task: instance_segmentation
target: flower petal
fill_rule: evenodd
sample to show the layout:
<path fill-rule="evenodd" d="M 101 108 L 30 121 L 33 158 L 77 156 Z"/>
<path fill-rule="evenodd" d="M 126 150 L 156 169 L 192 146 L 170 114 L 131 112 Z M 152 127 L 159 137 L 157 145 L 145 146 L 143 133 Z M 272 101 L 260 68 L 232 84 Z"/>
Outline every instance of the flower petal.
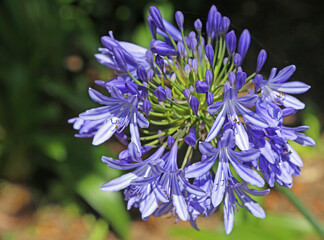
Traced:
<path fill-rule="evenodd" d="M 219 101 L 214 103 L 208 107 L 208 111 L 210 114 L 214 114 L 218 112 L 220 110 L 224 103 L 223 101 Z"/>
<path fill-rule="evenodd" d="M 270 80 L 270 78 L 269 77 L 269 82 L 274 83 L 282 83 L 286 81 L 292 76 L 296 69 L 296 67 L 295 65 L 292 65 L 288 66 L 279 71 L 279 72 L 275 77 Z"/>
<path fill-rule="evenodd" d="M 179 180 L 181 180 L 181 181 L 184 185 L 185 189 L 190 193 L 195 195 L 199 197 L 202 197 L 206 195 L 206 192 L 200 188 L 190 183 L 183 177 L 179 176 Z"/>
<path fill-rule="evenodd" d="M 263 187 L 265 183 L 263 179 L 256 171 L 249 167 L 237 161 L 236 159 L 229 157 L 229 158 L 231 161 L 231 163 L 236 172 L 238 173 L 241 178 L 252 185 L 254 185 L 258 187 Z"/>
<path fill-rule="evenodd" d="M 138 124 L 140 128 L 147 128 L 149 127 L 149 123 L 147 119 L 146 119 L 142 113 L 138 112 L 137 111 L 137 116 Z"/>
<path fill-rule="evenodd" d="M 208 171 L 209 171 L 217 159 L 218 153 L 217 151 L 216 155 L 208 159 L 203 162 L 199 161 L 201 162 L 194 163 L 185 169 L 185 174 L 186 178 L 196 178 L 201 176 Z"/>
<path fill-rule="evenodd" d="M 290 162 L 299 167 L 303 167 L 303 162 L 302 160 L 295 150 L 288 144 L 287 143 L 287 147 L 290 155 L 289 161 L 290 159 Z"/>
<path fill-rule="evenodd" d="M 148 217 L 157 209 L 159 205 L 158 201 L 156 197 L 153 193 L 150 193 L 145 199 L 142 206 L 144 207 L 140 209 L 142 214 L 142 219 L 144 219 Z"/>
<path fill-rule="evenodd" d="M 115 132 L 117 130 L 115 124 L 114 124 L 110 121 L 108 121 L 102 125 L 98 130 L 96 134 L 94 136 L 92 143 L 93 145 L 97 145 L 101 144 L 110 138 Z"/>
<path fill-rule="evenodd" d="M 216 137 L 222 127 L 225 120 L 226 110 L 226 105 L 224 105 L 221 111 L 217 116 L 207 136 L 205 140 L 206 142 L 210 142 L 212 140 Z"/>
<path fill-rule="evenodd" d="M 199 145 L 199 149 L 202 154 L 210 157 L 216 155 L 214 154 L 218 154 L 218 149 L 216 148 L 211 144 L 207 142 L 200 142 Z"/>
<path fill-rule="evenodd" d="M 214 183 L 211 196 L 213 206 L 216 207 L 222 202 L 224 196 L 225 190 L 225 178 L 224 173 L 225 169 L 223 167 L 224 164 L 220 161 L 219 162 L 217 170 L 215 177 Z"/>
<path fill-rule="evenodd" d="M 230 234 L 231 230 L 232 231 L 234 223 L 234 209 L 231 205 L 228 192 L 226 190 L 225 196 L 223 210 L 224 208 L 224 225 L 226 234 Z"/>
<path fill-rule="evenodd" d="M 248 94 L 246 95 L 241 97 L 236 100 L 241 104 L 245 106 L 251 107 L 255 106 L 256 101 L 260 98 L 259 97 L 257 94 Z"/>
<path fill-rule="evenodd" d="M 119 160 L 104 156 L 102 158 L 102 162 L 103 162 L 108 165 L 107 166 L 115 169 L 124 170 L 128 170 L 139 167 L 140 165 L 140 163 L 128 163 L 122 162 Z"/>
<path fill-rule="evenodd" d="M 172 191 L 172 196 L 173 204 L 176 210 L 177 215 L 178 215 L 181 220 L 186 221 L 189 219 L 187 204 L 184 197 L 181 192 L 178 181 L 175 174 L 171 174 L 171 184 L 173 192 Z"/>
<path fill-rule="evenodd" d="M 285 95 L 283 100 L 282 101 L 283 105 L 286 107 L 291 107 L 297 110 L 304 109 L 305 105 L 305 104 L 296 98 L 292 96 L 287 94 L 288 95 Z"/>
<path fill-rule="evenodd" d="M 100 104 L 105 105 L 113 105 L 117 103 L 120 103 L 120 100 L 118 99 L 113 98 L 109 97 L 106 96 L 91 88 L 89 88 L 88 93 L 92 100 Z"/>
<path fill-rule="evenodd" d="M 254 112 L 244 107 L 240 104 L 237 102 L 236 101 L 236 106 L 238 110 L 242 115 L 245 121 L 246 121 L 256 126 L 262 127 L 264 128 L 268 127 L 268 123 Z"/>
<path fill-rule="evenodd" d="M 275 91 L 291 94 L 299 94 L 304 93 L 310 89 L 310 86 L 302 82 L 296 81 L 290 81 L 292 82 L 280 83 L 277 84 L 271 83 L 269 85 L 271 88 L 277 90 Z"/>
<path fill-rule="evenodd" d="M 263 209 L 259 204 L 251 199 L 251 201 L 244 202 L 244 207 L 254 216 L 262 219 L 266 217 L 265 211 Z"/>
<path fill-rule="evenodd" d="M 231 157 L 243 162 L 247 162 L 256 161 L 258 158 L 260 154 L 260 151 L 257 149 L 250 149 L 252 150 L 237 152 L 239 151 L 234 151 L 230 149 L 228 149 L 228 152 Z"/>
<path fill-rule="evenodd" d="M 133 172 L 128 173 L 121 176 L 109 182 L 104 184 L 100 189 L 103 191 L 109 192 L 114 191 L 118 191 L 125 188 L 129 186 L 132 180 L 138 177 L 137 173 L 138 174 L 142 172 L 144 166 L 142 168 L 138 169 Z"/>
<path fill-rule="evenodd" d="M 250 148 L 249 143 L 249 139 L 246 131 L 244 127 L 241 122 L 237 124 L 235 124 L 235 132 L 234 130 L 235 136 L 235 142 L 237 146 L 238 146 L 240 150 L 249 150 Z"/>

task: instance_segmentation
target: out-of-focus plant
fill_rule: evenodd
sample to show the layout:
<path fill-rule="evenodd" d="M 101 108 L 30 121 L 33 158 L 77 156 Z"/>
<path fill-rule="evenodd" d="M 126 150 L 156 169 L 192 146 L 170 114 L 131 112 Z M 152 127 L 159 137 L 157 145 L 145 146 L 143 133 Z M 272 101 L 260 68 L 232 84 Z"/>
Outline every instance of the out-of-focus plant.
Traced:
<path fill-rule="evenodd" d="M 47 1 L 37 0 L 24 1 L 14 0 L 6 0 L 0 2 L 0 70 L 1 74 L 0 83 L 0 172 L 2 177 L 10 180 L 31 183 L 32 189 L 40 194 L 47 194 L 42 199 L 59 201 L 64 204 L 75 202 L 81 207 L 85 204 L 79 199 L 93 182 L 88 174 L 92 172 L 98 177 L 107 177 L 106 173 L 100 173 L 97 166 L 101 164 L 91 159 L 99 152 L 111 155 L 110 151 L 105 148 L 89 149 L 85 147 L 86 141 L 72 141 L 71 130 L 67 130 L 67 112 L 76 111 L 92 105 L 86 96 L 85 87 L 97 72 L 87 59 L 91 59 L 98 45 L 94 22 L 90 15 L 90 10 L 99 6 L 97 2 L 83 0 L 74 1 L 64 0 L 51 0 Z M 121 195 L 117 194 L 107 205 L 100 204 L 102 197 L 93 192 L 97 198 L 95 203 L 87 198 L 83 199 L 106 219 L 110 221 L 113 215 L 117 220 L 110 225 L 123 238 L 127 238 L 127 229 L 129 218 L 121 202 Z M 117 176 L 119 171 L 112 171 L 110 175 Z"/>

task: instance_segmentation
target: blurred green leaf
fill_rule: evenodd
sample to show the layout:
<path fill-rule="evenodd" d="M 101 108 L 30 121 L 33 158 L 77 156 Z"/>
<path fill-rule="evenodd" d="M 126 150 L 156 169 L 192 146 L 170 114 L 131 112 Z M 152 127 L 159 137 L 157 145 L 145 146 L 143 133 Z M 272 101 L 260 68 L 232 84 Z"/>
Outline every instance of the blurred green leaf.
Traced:
<path fill-rule="evenodd" d="M 104 220 L 100 219 L 96 221 L 90 234 L 88 238 L 88 240 L 102 240 L 107 239 L 108 231 L 108 225 Z"/>
<path fill-rule="evenodd" d="M 219 227 L 214 230 L 206 230 L 202 229 L 199 231 L 192 229 L 177 228 L 175 227 L 171 229 L 170 234 L 175 239 L 185 239 L 196 240 L 205 239 L 203 240 L 221 239 L 242 240 L 246 239 L 248 240 L 252 239 L 273 240 L 273 239 L 280 240 L 286 240 L 290 239 L 299 240 L 305 240 L 312 236 L 316 236 L 316 234 L 310 225 L 304 218 L 293 216 L 270 214 L 269 213 L 265 219 L 259 219 L 240 211 L 235 214 L 235 222 L 233 230 L 230 235 L 226 235 L 225 233 L 223 224 L 220 224 Z"/>
<path fill-rule="evenodd" d="M 107 193 L 100 190 L 100 188 L 105 181 L 105 180 L 95 174 L 90 174 L 80 181 L 77 187 L 77 192 L 84 198 L 86 202 L 105 218 L 110 224 L 112 227 L 122 239 L 128 239 L 128 231 L 130 223 L 129 216 L 125 208 L 123 200 L 119 192 L 113 192 Z"/>

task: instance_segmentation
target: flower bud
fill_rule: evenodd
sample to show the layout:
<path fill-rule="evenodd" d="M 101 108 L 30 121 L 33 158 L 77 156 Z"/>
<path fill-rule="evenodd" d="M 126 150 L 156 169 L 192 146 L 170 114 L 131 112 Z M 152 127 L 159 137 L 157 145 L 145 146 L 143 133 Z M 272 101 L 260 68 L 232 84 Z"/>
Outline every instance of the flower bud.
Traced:
<path fill-rule="evenodd" d="M 215 17 L 217 10 L 217 8 L 213 5 L 210 9 L 208 15 L 207 21 L 206 24 L 206 29 L 207 35 L 208 37 L 212 37 L 213 30 L 214 26 Z"/>
<path fill-rule="evenodd" d="M 186 64 L 184 68 L 185 73 L 188 77 L 190 75 L 191 69 L 191 68 L 189 64 Z"/>
<path fill-rule="evenodd" d="M 222 19 L 221 31 L 221 35 L 222 33 L 223 35 L 227 33 L 230 25 L 230 19 L 228 17 L 224 16 Z"/>
<path fill-rule="evenodd" d="M 165 88 L 166 96 L 168 99 L 172 99 L 172 92 L 170 88 L 167 87 Z"/>
<path fill-rule="evenodd" d="M 143 102 L 143 110 L 146 116 L 148 115 L 151 108 L 151 104 L 149 100 L 147 99 L 146 98 Z"/>
<path fill-rule="evenodd" d="M 188 36 L 189 36 L 189 39 L 194 38 L 196 38 L 196 33 L 193 31 L 191 31 Z"/>
<path fill-rule="evenodd" d="M 153 69 L 149 69 L 147 73 L 147 79 L 150 80 L 153 78 L 154 74 L 154 70 Z"/>
<path fill-rule="evenodd" d="M 196 81 L 195 85 L 196 89 L 196 92 L 199 93 L 205 93 L 207 92 L 209 88 L 208 84 L 204 81 Z"/>
<path fill-rule="evenodd" d="M 112 38 L 107 36 L 103 36 L 102 38 L 101 36 L 101 41 L 104 47 L 108 49 L 108 50 L 112 52 L 113 50 L 113 48 L 119 47 L 119 46 L 116 40 Z"/>
<path fill-rule="evenodd" d="M 147 50 L 145 54 L 145 56 L 147 60 L 151 65 L 152 66 L 154 62 L 153 61 L 153 55 L 151 50 Z"/>
<path fill-rule="evenodd" d="M 187 100 L 189 99 L 190 95 L 190 90 L 186 88 L 186 89 L 183 90 L 183 94 Z"/>
<path fill-rule="evenodd" d="M 130 81 L 126 81 L 125 84 L 125 86 L 129 92 L 133 95 L 134 95 L 138 94 L 139 96 L 139 92 L 138 92 L 136 84 Z"/>
<path fill-rule="evenodd" d="M 175 14 L 175 19 L 178 26 L 181 32 L 182 30 L 183 32 L 183 28 L 184 18 L 183 13 L 181 11 L 177 11 Z"/>
<path fill-rule="evenodd" d="M 242 58 L 240 54 L 236 53 L 235 52 L 234 58 L 234 62 L 235 68 L 241 67 L 240 66 L 242 63 Z"/>
<path fill-rule="evenodd" d="M 199 67 L 197 59 L 193 59 L 192 64 L 193 71 L 194 71 L 196 75 L 198 71 L 198 65 Z"/>
<path fill-rule="evenodd" d="M 191 96 L 190 98 L 190 102 L 189 103 L 191 108 L 193 112 L 193 113 L 197 115 L 199 106 L 199 101 L 195 96 Z"/>
<path fill-rule="evenodd" d="M 158 86 L 154 92 L 154 94 L 158 99 L 160 101 L 164 101 L 166 98 L 166 94 L 165 90 L 162 86 Z"/>
<path fill-rule="evenodd" d="M 156 39 L 156 28 L 157 28 L 151 16 L 149 16 L 147 20 L 150 31 L 153 38 L 154 39 Z"/>
<path fill-rule="evenodd" d="M 222 18 L 222 16 L 218 11 L 215 15 L 214 25 L 213 29 L 214 28 L 215 37 L 217 37 L 219 34 L 221 30 Z"/>
<path fill-rule="evenodd" d="M 121 70 L 126 72 L 127 70 L 127 66 L 123 51 L 120 48 L 116 47 L 112 49 L 114 50 L 113 51 L 115 59 L 117 65 Z"/>
<path fill-rule="evenodd" d="M 162 72 L 164 69 L 164 59 L 159 55 L 157 55 L 155 59 L 155 61 L 157 65 L 160 69 Z"/>
<path fill-rule="evenodd" d="M 225 40 L 227 49 L 229 56 L 230 56 L 235 52 L 236 46 L 236 36 L 233 30 L 231 31 L 230 32 L 226 34 Z"/>
<path fill-rule="evenodd" d="M 262 68 L 267 58 L 267 52 L 263 49 L 262 49 L 259 54 L 257 60 L 257 65 L 256 72 L 259 72 Z"/>
<path fill-rule="evenodd" d="M 234 72 L 230 71 L 228 74 L 228 80 L 232 88 L 233 86 L 234 88 L 235 80 L 236 82 L 236 77 Z"/>
<path fill-rule="evenodd" d="M 175 139 L 173 137 L 169 135 L 167 139 L 167 143 L 169 148 L 171 149 L 174 143 L 175 143 Z"/>
<path fill-rule="evenodd" d="M 139 92 L 143 99 L 147 99 L 149 95 L 147 90 L 146 86 L 142 85 L 144 86 L 141 86 L 137 85 L 137 88 Z"/>
<path fill-rule="evenodd" d="M 173 56 L 177 55 L 177 53 L 175 49 L 171 46 L 162 41 L 158 40 L 157 40 L 153 42 L 151 46 L 151 51 L 154 53 L 158 54 L 162 56 Z"/>
<path fill-rule="evenodd" d="M 138 78 L 144 82 L 147 82 L 148 80 L 147 73 L 145 69 L 142 65 L 138 65 L 137 70 L 137 74 Z"/>
<path fill-rule="evenodd" d="M 212 105 L 213 103 L 214 97 L 212 93 L 211 92 L 207 92 L 206 95 L 206 101 L 208 106 Z"/>
<path fill-rule="evenodd" d="M 196 38 L 188 38 L 190 39 L 189 44 L 190 49 L 192 50 L 193 54 L 195 54 L 197 46 L 198 43 Z"/>
<path fill-rule="evenodd" d="M 179 41 L 177 44 L 177 49 L 179 54 L 181 58 L 185 58 L 187 54 L 185 47 L 183 43 L 184 42 Z"/>
<path fill-rule="evenodd" d="M 194 22 L 194 26 L 196 30 L 200 35 L 201 33 L 202 27 L 202 23 L 200 19 L 198 19 Z"/>
<path fill-rule="evenodd" d="M 163 21 L 161 14 L 157 7 L 153 6 L 152 5 L 149 9 L 150 14 L 152 18 L 152 19 L 157 27 L 159 28 L 164 32 L 166 31 Z"/>
<path fill-rule="evenodd" d="M 236 90 L 239 90 L 244 86 L 246 78 L 247 78 L 247 74 L 244 72 L 237 72 L 236 77 Z"/>
<path fill-rule="evenodd" d="M 238 47 L 238 52 L 241 56 L 243 60 L 244 59 L 248 50 L 250 45 L 251 37 L 249 32 L 246 28 L 242 33 L 239 40 Z"/>
<path fill-rule="evenodd" d="M 210 45 L 212 44 L 208 44 L 205 49 L 205 53 L 208 60 L 211 66 L 212 67 L 213 67 L 214 59 L 214 51 L 212 46 Z"/>
<path fill-rule="evenodd" d="M 205 80 L 208 86 L 210 87 L 213 79 L 213 75 L 212 71 L 208 69 L 207 71 L 206 69 L 205 76 Z"/>
<path fill-rule="evenodd" d="M 189 133 L 185 138 L 185 142 L 190 146 L 194 147 L 196 144 L 196 134 L 194 134 L 191 130 Z"/>
<path fill-rule="evenodd" d="M 260 87 L 263 80 L 263 76 L 261 74 L 257 74 L 254 79 L 255 88 L 255 92 L 257 92 Z"/>

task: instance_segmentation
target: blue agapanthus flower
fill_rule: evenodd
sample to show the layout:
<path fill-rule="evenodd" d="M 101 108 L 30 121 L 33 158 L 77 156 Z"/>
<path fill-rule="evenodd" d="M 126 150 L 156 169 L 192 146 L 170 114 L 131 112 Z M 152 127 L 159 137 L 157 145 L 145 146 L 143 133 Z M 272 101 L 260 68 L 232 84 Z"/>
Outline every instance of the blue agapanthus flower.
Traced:
<path fill-rule="evenodd" d="M 243 70 L 245 56 L 247 55 L 251 40 L 250 32 L 246 29 L 238 36 L 233 30 L 229 32 L 230 20 L 219 12 L 215 6 L 211 7 L 204 30 L 202 20 L 198 19 L 194 22 L 194 30 L 185 35 L 184 30 L 184 15 L 178 11 L 175 15 L 176 26 L 162 18 L 160 11 L 153 6 L 149 8 L 150 15 L 147 20 L 152 37 L 150 50 L 131 43 L 116 40 L 111 32 L 101 39 L 103 46 L 95 56 L 100 63 L 115 71 L 117 76 L 107 81 L 95 81 L 107 91 L 107 96 L 93 89 L 89 89 L 90 98 L 102 106 L 85 111 L 75 118 L 68 120 L 79 133 L 75 136 L 93 138 L 93 145 L 101 144 L 110 139 L 113 135 L 128 148 L 120 153 L 118 159 L 103 156 L 102 160 L 108 167 L 127 171 L 125 174 L 103 185 L 101 189 L 107 192 L 125 189 L 125 199 L 128 203 L 126 208 L 137 207 L 146 221 L 150 215 L 159 216 L 169 213 L 181 220 L 188 221 L 197 229 L 196 220 L 198 216 L 211 216 L 223 202 L 225 231 L 228 235 L 233 227 L 235 211 L 240 207 L 244 207 L 253 215 L 259 218 L 265 218 L 265 211 L 250 195 L 263 196 L 270 193 L 266 186 L 273 187 L 275 183 L 287 187 L 292 187 L 294 176 L 299 176 L 303 161 L 288 142 L 293 141 L 305 146 L 315 146 L 314 140 L 304 134 L 307 126 L 292 127 L 284 126 L 284 117 L 291 116 L 306 105 L 292 95 L 306 92 L 311 87 L 304 83 L 289 80 L 297 68 L 293 65 L 285 67 L 277 73 L 277 69 L 273 68 L 268 76 L 260 74 L 267 58 L 267 52 L 262 48 L 256 59 L 255 73 L 248 73 Z"/>

